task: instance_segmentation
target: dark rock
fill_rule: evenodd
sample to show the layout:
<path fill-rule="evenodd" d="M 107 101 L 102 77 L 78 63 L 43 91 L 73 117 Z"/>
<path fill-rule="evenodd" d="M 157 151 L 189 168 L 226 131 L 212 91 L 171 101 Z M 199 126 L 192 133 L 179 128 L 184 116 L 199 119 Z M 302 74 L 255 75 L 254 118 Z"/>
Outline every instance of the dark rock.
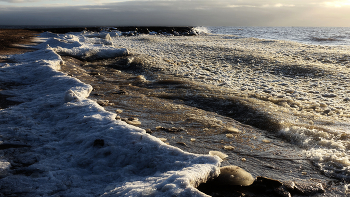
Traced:
<path fill-rule="evenodd" d="M 275 180 L 264 177 L 257 177 L 253 184 L 249 186 L 241 186 L 229 185 L 219 184 L 215 179 L 207 182 L 207 183 L 202 184 L 197 188 L 201 191 L 207 194 L 212 196 L 223 197 L 243 196 L 260 197 L 276 197 L 278 196 L 283 197 L 287 197 L 292 196 L 287 189 L 280 181 Z"/>
<path fill-rule="evenodd" d="M 175 128 L 173 127 L 171 128 L 157 127 L 157 130 L 161 130 L 167 132 L 174 132 L 172 133 L 176 132 L 180 132 L 185 130 L 181 128 Z"/>
<path fill-rule="evenodd" d="M 30 176 L 34 173 L 39 174 L 43 173 L 43 171 L 37 168 L 22 168 L 14 170 L 13 174 L 17 175 L 21 175 Z"/>
<path fill-rule="evenodd" d="M 123 94 L 123 95 L 127 93 L 123 90 L 118 90 L 118 91 L 111 93 L 114 94 Z"/>
<path fill-rule="evenodd" d="M 326 191 L 321 183 L 313 184 L 295 183 L 295 186 L 293 191 L 298 194 L 304 195 L 308 196 L 317 194 L 318 193 L 323 193 Z"/>
<path fill-rule="evenodd" d="M 100 73 L 98 72 L 92 72 L 89 74 L 95 76 L 96 75 L 100 75 Z"/>
<path fill-rule="evenodd" d="M 274 191 L 278 196 L 285 197 L 291 197 L 291 194 L 290 193 L 285 186 L 281 186 L 279 187 L 274 189 Z"/>
<path fill-rule="evenodd" d="M 193 36 L 198 34 L 193 30 L 193 27 L 163 27 L 159 26 L 141 27 L 130 26 L 128 27 L 119 27 L 113 28 L 113 30 L 117 29 L 118 31 L 122 32 L 122 35 L 129 36 L 131 36 L 131 31 L 133 35 L 144 34 L 148 34 L 151 32 L 157 32 L 158 34 L 173 35 L 178 36 L 182 35 L 187 36 Z"/>
<path fill-rule="evenodd" d="M 0 144 L 0 150 L 12 148 L 17 148 L 28 147 L 32 147 L 29 145 L 24 144 L 10 143 L 4 143 Z"/>
<path fill-rule="evenodd" d="M 146 129 L 146 133 L 151 134 L 154 132 L 150 129 Z"/>
<path fill-rule="evenodd" d="M 183 146 L 187 146 L 186 143 L 182 142 L 177 142 L 175 143 Z"/>
<path fill-rule="evenodd" d="M 7 99 L 11 97 L 11 96 L 0 94 L 0 109 L 4 109 L 9 107 L 15 105 L 21 104 L 21 102 L 13 101 Z"/>
<path fill-rule="evenodd" d="M 94 142 L 93 146 L 99 148 L 103 147 L 104 145 L 104 140 L 102 139 L 96 139 Z"/>
<path fill-rule="evenodd" d="M 264 177 L 257 177 L 256 182 L 257 183 L 263 184 L 267 187 L 271 187 L 276 188 L 280 187 L 284 184 L 280 182 L 280 181 Z"/>

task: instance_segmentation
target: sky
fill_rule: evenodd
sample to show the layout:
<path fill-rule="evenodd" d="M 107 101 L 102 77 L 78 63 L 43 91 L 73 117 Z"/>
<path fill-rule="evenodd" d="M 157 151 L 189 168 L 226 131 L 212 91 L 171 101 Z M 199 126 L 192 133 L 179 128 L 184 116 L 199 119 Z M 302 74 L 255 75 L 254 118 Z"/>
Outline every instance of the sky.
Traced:
<path fill-rule="evenodd" d="M 322 27 L 326 26 L 331 27 L 350 27 L 350 0 L 237 0 L 130 0 L 0 0 L 0 25 L 48 25 L 115 26 L 135 25 L 138 26 L 149 26 L 153 25 L 158 26 L 268 26 L 303 26 Z"/>

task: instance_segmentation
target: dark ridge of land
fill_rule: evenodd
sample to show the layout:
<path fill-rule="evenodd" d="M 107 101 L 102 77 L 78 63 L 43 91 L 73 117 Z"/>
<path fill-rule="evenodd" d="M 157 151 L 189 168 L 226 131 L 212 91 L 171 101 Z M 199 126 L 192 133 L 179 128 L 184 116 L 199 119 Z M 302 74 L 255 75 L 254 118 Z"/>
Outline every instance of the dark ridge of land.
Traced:
<path fill-rule="evenodd" d="M 193 35 L 193 27 L 175 27 L 157 26 L 148 26 L 150 27 L 144 26 L 132 26 L 128 27 L 116 27 L 115 29 L 122 32 L 135 32 L 140 33 L 147 34 L 151 32 L 164 33 L 174 34 L 174 32 L 177 32 L 182 35 Z"/>
<path fill-rule="evenodd" d="M 27 28 L 25 29 L 41 32 L 46 32 L 46 31 L 54 33 L 63 34 L 70 32 L 74 32 L 89 31 L 94 31 L 99 32 L 103 30 L 103 28 L 99 27 L 51 27 L 47 28 L 43 27 L 45 28 Z"/>
<path fill-rule="evenodd" d="M 54 33 L 65 34 L 63 33 L 73 32 L 90 31 L 99 32 L 103 30 L 111 31 L 112 30 L 117 30 L 123 32 L 128 32 L 128 33 L 124 35 L 129 35 L 129 33 L 138 34 L 149 34 L 150 32 L 163 33 L 171 34 L 186 35 L 190 36 L 191 35 L 196 35 L 194 31 L 193 32 L 193 27 L 178 27 L 156 26 L 123 26 L 117 27 L 118 26 L 114 27 L 60 27 L 38 28 L 27 28 L 25 29 L 42 32 L 48 31 Z"/>

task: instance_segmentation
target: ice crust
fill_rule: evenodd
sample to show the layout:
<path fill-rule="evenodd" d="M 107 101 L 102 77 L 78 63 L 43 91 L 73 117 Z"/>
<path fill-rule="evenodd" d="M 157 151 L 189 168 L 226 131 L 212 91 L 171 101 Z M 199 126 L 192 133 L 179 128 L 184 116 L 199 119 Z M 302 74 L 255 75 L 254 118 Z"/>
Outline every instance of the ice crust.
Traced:
<path fill-rule="evenodd" d="M 115 119 L 116 114 L 108 112 L 94 101 L 87 98 L 92 90 L 91 86 L 58 71 L 62 62 L 60 52 L 84 58 L 87 51 L 93 50 L 97 58 L 105 58 L 119 56 L 128 50 L 121 48 L 114 48 L 103 44 L 104 40 L 99 38 L 79 37 L 74 34 L 66 35 L 56 35 L 44 32 L 43 37 L 47 38 L 46 42 L 38 45 L 36 51 L 10 57 L 15 63 L 0 63 L 0 81 L 4 83 L 17 83 L 8 90 L 3 90 L 2 94 L 12 95 L 12 99 L 23 103 L 9 108 L 0 110 L 0 118 L 1 142 L 11 142 L 15 141 L 30 146 L 26 152 L 11 155 L 23 163 L 33 163 L 24 169 L 32 172 L 30 176 L 9 174 L 0 180 L 0 187 L 16 192 L 22 192 L 29 196 L 50 196 L 54 195 L 69 196 L 208 196 L 194 188 L 210 178 L 218 176 L 220 172 L 219 168 L 221 160 L 217 157 L 206 155 L 198 155 L 185 152 L 178 148 L 167 145 L 159 139 L 148 134 L 143 130 Z M 12 173 L 9 169 L 9 162 L 1 159 L 1 174 Z"/>

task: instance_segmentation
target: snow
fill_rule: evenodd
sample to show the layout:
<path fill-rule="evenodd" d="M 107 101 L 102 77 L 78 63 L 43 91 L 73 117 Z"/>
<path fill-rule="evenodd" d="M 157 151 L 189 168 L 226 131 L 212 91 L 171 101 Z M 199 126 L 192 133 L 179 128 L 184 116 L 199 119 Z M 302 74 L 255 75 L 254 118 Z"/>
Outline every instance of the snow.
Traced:
<path fill-rule="evenodd" d="M 106 58 L 128 54 L 126 49 L 106 45 L 104 40 L 98 37 L 86 37 L 73 34 L 65 35 L 57 35 L 49 33 L 44 33 L 45 42 L 36 46 L 38 50 L 31 52 L 10 56 L 14 63 L 0 63 L 0 83 L 18 84 L 7 90 L 2 90 L 1 94 L 12 95 L 11 100 L 23 102 L 21 104 L 0 110 L 0 143 L 17 143 L 29 146 L 25 151 L 17 151 L 13 148 L 13 154 L 8 158 L 1 149 L 0 170 L 0 187 L 9 190 L 14 193 L 24 193 L 28 196 L 141 196 L 208 196 L 194 188 L 199 184 L 219 175 L 221 158 L 215 156 L 194 154 L 185 152 L 178 148 L 167 145 L 157 138 L 148 134 L 144 130 L 115 119 L 116 114 L 108 112 L 94 101 L 88 98 L 93 87 L 59 71 L 60 66 L 63 62 L 59 54 L 68 54 L 83 59 Z M 32 173 L 26 174 L 14 174 L 10 168 L 11 158 L 15 158 L 17 163 L 30 164 L 24 166 L 20 169 Z"/>

